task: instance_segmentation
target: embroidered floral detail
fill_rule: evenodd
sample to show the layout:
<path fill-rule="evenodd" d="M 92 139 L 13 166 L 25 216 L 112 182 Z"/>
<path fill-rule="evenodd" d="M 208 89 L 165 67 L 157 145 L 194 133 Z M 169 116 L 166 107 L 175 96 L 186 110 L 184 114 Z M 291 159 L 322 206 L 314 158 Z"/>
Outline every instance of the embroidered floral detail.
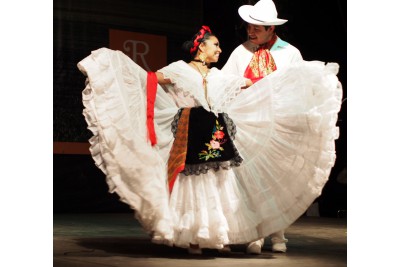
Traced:
<path fill-rule="evenodd" d="M 199 159 L 207 161 L 208 159 L 217 158 L 221 157 L 221 152 L 225 149 L 221 146 L 228 141 L 224 138 L 225 134 L 223 131 L 223 126 L 219 124 L 218 120 L 216 120 L 216 124 L 213 129 L 212 138 L 209 143 L 205 143 L 206 147 L 207 145 L 207 150 L 203 150 L 197 155 L 199 155 Z"/>

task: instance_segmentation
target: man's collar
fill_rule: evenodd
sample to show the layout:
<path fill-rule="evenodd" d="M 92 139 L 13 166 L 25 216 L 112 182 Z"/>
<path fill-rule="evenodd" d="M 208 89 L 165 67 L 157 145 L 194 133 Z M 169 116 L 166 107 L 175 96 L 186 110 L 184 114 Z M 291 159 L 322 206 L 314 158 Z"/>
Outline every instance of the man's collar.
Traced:
<path fill-rule="evenodd" d="M 283 48 L 289 44 L 285 41 L 284 41 L 278 37 L 276 42 L 275 43 L 271 48 L 271 51 L 277 50 Z"/>

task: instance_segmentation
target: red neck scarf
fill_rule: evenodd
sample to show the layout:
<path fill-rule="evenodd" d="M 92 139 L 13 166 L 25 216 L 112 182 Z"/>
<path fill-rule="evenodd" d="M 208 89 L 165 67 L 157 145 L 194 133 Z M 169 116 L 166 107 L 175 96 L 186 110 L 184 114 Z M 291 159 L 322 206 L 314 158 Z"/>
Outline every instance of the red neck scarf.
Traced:
<path fill-rule="evenodd" d="M 277 69 L 275 62 L 269 50 L 270 50 L 273 45 L 277 39 L 277 35 L 274 35 L 270 41 L 261 46 L 255 51 L 251 60 L 244 73 L 244 77 L 251 79 L 254 83 L 271 73 Z"/>

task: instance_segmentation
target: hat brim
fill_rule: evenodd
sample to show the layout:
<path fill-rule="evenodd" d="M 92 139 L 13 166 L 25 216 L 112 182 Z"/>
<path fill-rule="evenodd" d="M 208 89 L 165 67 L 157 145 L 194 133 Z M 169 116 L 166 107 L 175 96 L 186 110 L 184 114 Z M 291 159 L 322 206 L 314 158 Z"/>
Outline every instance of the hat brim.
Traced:
<path fill-rule="evenodd" d="M 281 25 L 287 22 L 287 20 L 283 19 L 275 18 L 277 19 L 267 21 L 263 21 L 254 19 L 250 16 L 250 13 L 254 7 L 255 6 L 249 5 L 242 5 L 238 10 L 238 12 L 241 18 L 245 21 L 251 24 L 258 25 L 268 26 L 277 25 Z"/>

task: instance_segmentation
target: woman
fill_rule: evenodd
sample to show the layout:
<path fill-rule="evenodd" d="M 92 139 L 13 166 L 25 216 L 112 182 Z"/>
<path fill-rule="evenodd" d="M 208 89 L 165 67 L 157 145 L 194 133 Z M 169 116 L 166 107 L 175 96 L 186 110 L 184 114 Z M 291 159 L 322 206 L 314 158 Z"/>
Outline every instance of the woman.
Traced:
<path fill-rule="evenodd" d="M 341 89 L 336 77 L 337 65 L 304 62 L 300 65 L 276 72 L 252 85 L 250 80 L 236 76 L 224 74 L 216 68 L 210 68 L 210 64 L 218 61 L 221 50 L 218 40 L 205 25 L 185 46 L 193 57 L 189 63 L 182 61 L 174 62 L 153 74 L 148 74 L 123 53 L 104 48 L 97 50 L 78 64 L 79 69 L 90 78 L 83 92 L 84 114 L 89 127 L 94 135 L 90 140 L 92 155 L 98 167 L 106 174 L 110 192 L 115 192 L 135 210 L 136 217 L 151 235 L 153 242 L 188 248 L 190 253 L 201 254 L 201 248 L 214 248 L 229 251 L 229 244 L 248 243 L 288 226 L 302 214 L 320 193 L 335 159 L 334 141 L 337 130 L 335 125 L 340 107 Z M 261 208 L 265 203 L 269 203 L 267 211 Z M 155 92 L 154 80 L 160 84 Z"/>

